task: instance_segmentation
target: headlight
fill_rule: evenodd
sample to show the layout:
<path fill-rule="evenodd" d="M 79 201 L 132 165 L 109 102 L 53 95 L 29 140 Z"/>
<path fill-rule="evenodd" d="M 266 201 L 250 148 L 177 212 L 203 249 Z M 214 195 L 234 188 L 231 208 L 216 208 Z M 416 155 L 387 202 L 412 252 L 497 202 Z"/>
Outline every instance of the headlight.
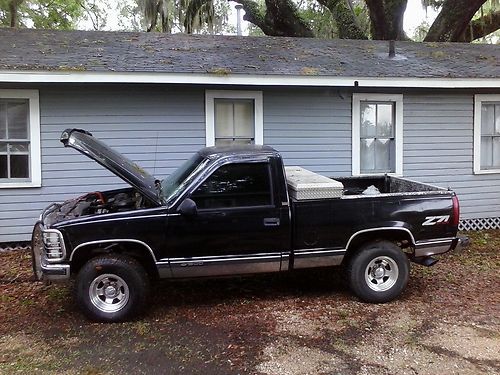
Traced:
<path fill-rule="evenodd" d="M 65 256 L 65 250 L 62 235 L 58 230 L 50 229 L 43 232 L 43 239 L 46 257 L 47 261 L 51 262 L 58 261 L 62 260 Z"/>

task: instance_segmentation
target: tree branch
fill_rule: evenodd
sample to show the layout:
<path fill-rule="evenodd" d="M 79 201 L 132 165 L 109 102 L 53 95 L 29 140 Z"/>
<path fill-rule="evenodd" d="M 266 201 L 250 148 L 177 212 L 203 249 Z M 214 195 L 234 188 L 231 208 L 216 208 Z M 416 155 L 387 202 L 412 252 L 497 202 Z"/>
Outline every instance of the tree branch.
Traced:
<path fill-rule="evenodd" d="M 245 15 L 243 17 L 244 20 L 249 22 L 260 28 L 266 35 L 272 35 L 272 28 L 266 24 L 265 18 L 265 14 L 256 1 L 252 0 L 229 0 L 235 2 L 243 6 L 243 10 L 245 11 Z"/>
<path fill-rule="evenodd" d="M 470 42 L 477 39 L 481 38 L 499 29 L 500 29 L 500 11 L 499 11 L 489 13 L 478 19 L 471 21 L 465 31 L 462 37 L 462 41 L 466 42 Z"/>
<path fill-rule="evenodd" d="M 359 27 L 357 20 L 352 8 L 348 5 L 351 2 L 343 0 L 318 0 L 319 3 L 329 9 L 337 25 L 338 33 L 340 39 L 367 39 L 367 37 Z"/>
<path fill-rule="evenodd" d="M 289 0 L 266 0 L 266 11 L 263 10 L 255 0 L 230 0 L 242 5 L 245 12 L 243 19 L 259 27 L 266 35 L 275 36 L 315 37 L 312 31 L 299 15 L 296 6 Z"/>
<path fill-rule="evenodd" d="M 487 0 L 444 0 L 442 8 L 439 14 L 431 26 L 424 42 L 454 42 L 461 41 L 471 20 L 474 15 Z"/>

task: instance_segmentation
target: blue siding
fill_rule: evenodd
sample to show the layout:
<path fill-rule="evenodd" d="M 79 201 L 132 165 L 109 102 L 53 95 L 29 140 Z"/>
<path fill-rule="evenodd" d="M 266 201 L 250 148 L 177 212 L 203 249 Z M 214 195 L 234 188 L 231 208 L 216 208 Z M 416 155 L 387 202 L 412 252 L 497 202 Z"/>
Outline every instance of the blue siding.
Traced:
<path fill-rule="evenodd" d="M 480 175 L 473 175 L 473 94 L 433 95 L 416 95 L 406 94 L 404 98 L 404 175 L 410 178 L 444 187 L 449 187 L 456 191 L 460 199 L 462 218 L 467 219 L 495 217 L 500 217 L 500 174 Z"/>
<path fill-rule="evenodd" d="M 350 96 L 341 97 L 336 91 L 324 89 L 312 90 L 303 90 L 293 89 L 288 91 L 280 90 L 269 90 L 264 93 L 264 142 L 274 147 L 282 153 L 285 163 L 289 165 L 298 165 L 328 176 L 345 176 L 351 174 L 351 100 Z"/>
<path fill-rule="evenodd" d="M 63 129 L 70 127 L 80 127 L 88 130 L 153 173 L 160 178 L 169 174 L 193 153 L 205 145 L 205 128 L 204 89 L 157 86 L 110 87 L 83 86 L 63 88 L 40 88 L 42 156 L 42 188 L 16 189 L 0 189 L 0 242 L 27 240 L 40 211 L 50 203 L 77 196 L 90 191 L 113 188 L 124 183 L 102 167 L 71 149 L 64 149 L 58 139 Z M 413 179 L 455 189 L 461 198 L 463 218 L 498 217 L 500 212 L 500 174 L 488 175 L 474 175 L 472 170 L 473 94 L 404 94 L 404 176 Z M 266 89 L 264 91 L 264 142 L 281 151 L 287 165 L 299 165 L 329 176 L 349 176 L 351 172 L 351 96 L 327 89 Z"/>
<path fill-rule="evenodd" d="M 205 129 L 204 90 L 199 89 L 165 88 L 154 86 L 137 89 L 76 87 L 64 89 L 40 89 L 42 164 L 42 188 L 10 189 L 0 189 L 0 242 L 27 240 L 30 236 L 33 225 L 42 209 L 51 203 L 77 196 L 90 191 L 113 188 L 124 183 L 119 179 L 93 161 L 71 149 L 65 149 L 58 139 L 64 128 L 77 127 L 88 130 L 159 177 L 166 176 L 193 153 L 205 145 Z"/>

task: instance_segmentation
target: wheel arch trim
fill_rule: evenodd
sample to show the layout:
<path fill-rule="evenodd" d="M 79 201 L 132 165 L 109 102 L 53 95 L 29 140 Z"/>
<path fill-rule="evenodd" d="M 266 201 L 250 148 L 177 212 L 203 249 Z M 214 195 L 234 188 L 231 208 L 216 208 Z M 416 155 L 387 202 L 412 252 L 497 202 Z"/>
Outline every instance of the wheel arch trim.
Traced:
<path fill-rule="evenodd" d="M 146 243 L 142 241 L 134 239 L 107 239 L 105 240 L 98 240 L 85 242 L 80 244 L 75 247 L 71 253 L 69 260 L 71 262 L 75 254 L 78 250 L 87 246 L 92 245 L 108 243 L 122 243 L 124 242 L 129 243 L 133 243 L 138 244 L 148 250 L 155 264 L 157 261 L 156 257 L 151 247 Z"/>
<path fill-rule="evenodd" d="M 377 228 L 373 228 L 365 229 L 355 232 L 349 239 L 345 248 L 347 250 L 348 250 L 352 242 L 360 235 L 367 233 L 381 231 L 401 231 L 406 232 L 409 236 L 412 242 L 413 247 L 416 243 L 413 235 L 409 229 L 402 227 L 375 227 Z"/>

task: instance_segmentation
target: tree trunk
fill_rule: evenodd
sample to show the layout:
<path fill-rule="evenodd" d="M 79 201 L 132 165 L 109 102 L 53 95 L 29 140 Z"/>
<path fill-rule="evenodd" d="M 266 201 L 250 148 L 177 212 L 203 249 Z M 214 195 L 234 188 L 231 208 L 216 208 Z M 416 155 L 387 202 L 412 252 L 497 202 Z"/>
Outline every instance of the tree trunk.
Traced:
<path fill-rule="evenodd" d="M 472 18 L 474 15 L 487 0 L 445 0 L 442 7 L 441 11 L 432 25 L 424 41 L 427 42 L 455 42 L 463 40 L 464 36 Z"/>
<path fill-rule="evenodd" d="M 372 39 L 381 40 L 403 40 L 407 38 L 403 28 L 403 19 L 408 0 L 365 0 L 368 8 L 371 22 L 371 33 Z"/>
<path fill-rule="evenodd" d="M 11 0 L 8 5 L 9 6 L 10 18 L 10 28 L 14 28 L 18 26 L 18 11 L 19 5 L 25 0 Z"/>

